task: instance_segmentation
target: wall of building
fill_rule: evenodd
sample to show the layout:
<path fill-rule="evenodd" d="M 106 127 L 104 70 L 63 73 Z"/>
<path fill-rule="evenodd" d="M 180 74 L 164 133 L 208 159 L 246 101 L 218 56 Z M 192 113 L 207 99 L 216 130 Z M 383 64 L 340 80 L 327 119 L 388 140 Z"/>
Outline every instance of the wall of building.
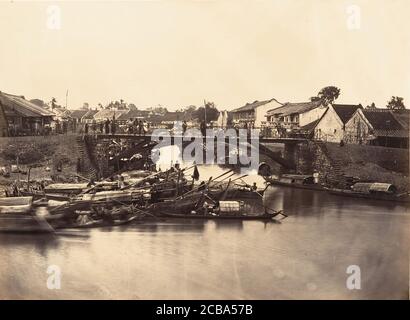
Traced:
<path fill-rule="evenodd" d="M 374 137 L 369 126 L 369 124 L 365 118 L 360 110 L 354 113 L 350 120 L 346 123 L 345 128 L 345 142 L 349 143 L 358 144 L 366 144 L 370 142 Z"/>
<path fill-rule="evenodd" d="M 8 136 L 8 130 L 7 119 L 6 117 L 2 106 L 0 102 L 0 137 L 4 137 Z"/>
<path fill-rule="evenodd" d="M 316 140 L 320 140 L 330 142 L 334 142 L 339 143 L 344 137 L 344 131 L 343 124 L 337 114 L 334 110 L 333 107 L 329 107 L 327 111 L 323 117 L 315 127 L 314 136 Z"/>
<path fill-rule="evenodd" d="M 310 123 L 319 119 L 323 115 L 326 110 L 326 107 L 321 106 L 306 112 L 299 114 L 299 126 L 301 127 L 306 125 Z"/>
<path fill-rule="evenodd" d="M 268 110 L 271 110 L 281 106 L 283 106 L 274 100 L 264 105 L 260 106 L 255 109 L 255 127 L 261 127 L 267 120 L 266 115 Z"/>

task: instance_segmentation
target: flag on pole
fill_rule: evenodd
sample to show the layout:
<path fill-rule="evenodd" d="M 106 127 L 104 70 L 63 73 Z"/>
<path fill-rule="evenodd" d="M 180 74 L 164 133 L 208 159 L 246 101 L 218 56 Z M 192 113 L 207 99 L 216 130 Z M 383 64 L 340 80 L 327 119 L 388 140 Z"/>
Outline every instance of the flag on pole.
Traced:
<path fill-rule="evenodd" d="M 195 165 L 193 174 L 192 176 L 194 180 L 198 181 L 200 176 L 199 171 L 196 165 Z"/>

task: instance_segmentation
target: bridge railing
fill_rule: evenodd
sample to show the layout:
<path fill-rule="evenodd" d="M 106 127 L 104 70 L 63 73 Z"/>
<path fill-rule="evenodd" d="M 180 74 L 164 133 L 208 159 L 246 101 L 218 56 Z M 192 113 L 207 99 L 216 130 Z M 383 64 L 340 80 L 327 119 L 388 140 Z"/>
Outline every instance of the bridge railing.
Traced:
<path fill-rule="evenodd" d="M 155 129 L 163 129 L 168 130 L 170 134 L 184 134 L 183 129 L 178 129 L 175 131 L 172 125 L 156 125 L 148 124 L 142 127 L 137 125 L 121 124 L 117 123 L 113 124 L 111 123 L 108 127 L 99 125 L 88 125 L 88 128 L 84 128 L 84 124 L 81 132 L 87 134 L 97 134 L 108 135 L 119 134 L 141 136 L 151 135 Z M 227 126 L 223 127 L 219 126 L 210 126 L 206 129 L 213 129 L 216 135 L 219 130 L 235 129 L 233 130 L 248 129 L 249 133 L 251 129 L 259 129 L 259 137 L 266 138 L 309 138 L 309 134 L 295 130 L 291 131 L 282 130 L 274 127 L 265 126 L 248 128 L 232 126 Z M 193 127 L 191 126 L 186 129 L 190 129 L 194 128 L 200 130 L 199 126 Z"/>

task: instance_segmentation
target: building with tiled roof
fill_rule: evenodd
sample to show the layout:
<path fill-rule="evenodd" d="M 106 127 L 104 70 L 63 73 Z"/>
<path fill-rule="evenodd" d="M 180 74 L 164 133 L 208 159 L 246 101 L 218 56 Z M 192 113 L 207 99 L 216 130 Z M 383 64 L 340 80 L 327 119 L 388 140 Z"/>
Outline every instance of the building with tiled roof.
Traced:
<path fill-rule="evenodd" d="M 389 147 L 395 147 L 408 148 L 409 136 L 409 130 L 396 118 L 399 117 L 394 115 L 396 111 L 385 109 L 358 109 L 352 116 L 346 124 L 346 131 L 345 140 L 349 143 L 368 144 Z"/>
<path fill-rule="evenodd" d="M 103 109 L 101 110 L 100 110 L 93 116 L 97 123 L 100 122 L 106 121 L 107 119 L 110 120 L 117 119 L 123 114 L 127 113 L 129 111 L 127 110 L 117 110 L 107 109 Z"/>
<path fill-rule="evenodd" d="M 255 101 L 247 104 L 239 108 L 235 109 L 231 111 L 233 124 L 241 126 L 253 127 L 258 128 L 264 126 L 266 123 L 266 115 L 267 111 L 272 109 L 281 107 L 283 103 L 281 103 L 274 98 L 262 101 Z"/>
<path fill-rule="evenodd" d="M 56 114 L 51 111 L 41 107 L 25 99 L 24 97 L 0 92 L 0 136 L 29 135 L 40 134 L 44 128 L 50 126 L 51 123 Z"/>
<path fill-rule="evenodd" d="M 94 122 L 95 121 L 94 117 L 96 113 L 97 115 L 98 110 L 93 109 L 89 109 L 83 116 L 82 115 L 81 122 L 85 123 L 89 123 L 89 124 Z"/>
<path fill-rule="evenodd" d="M 266 113 L 266 117 L 269 124 L 279 127 L 289 131 L 295 130 L 299 130 L 299 129 L 315 122 L 323 115 L 326 109 L 320 102 L 303 102 L 299 103 L 286 103 L 282 106 L 270 110 Z"/>
<path fill-rule="evenodd" d="M 80 109 L 76 110 L 72 110 L 71 114 L 71 118 L 76 120 L 77 122 L 81 122 L 82 117 L 90 110 L 87 109 Z"/>
<path fill-rule="evenodd" d="M 147 110 L 142 110 L 132 109 L 127 112 L 122 114 L 116 119 L 119 124 L 124 124 L 128 121 L 133 121 L 136 119 L 146 119 L 149 115 L 150 112 Z"/>
<path fill-rule="evenodd" d="M 334 104 L 329 106 L 321 117 L 316 123 L 312 129 L 316 140 L 320 140 L 330 142 L 335 142 L 339 143 L 340 141 L 344 140 L 345 130 L 345 125 L 350 119 L 357 109 L 362 108 L 362 105 L 338 104 Z"/>

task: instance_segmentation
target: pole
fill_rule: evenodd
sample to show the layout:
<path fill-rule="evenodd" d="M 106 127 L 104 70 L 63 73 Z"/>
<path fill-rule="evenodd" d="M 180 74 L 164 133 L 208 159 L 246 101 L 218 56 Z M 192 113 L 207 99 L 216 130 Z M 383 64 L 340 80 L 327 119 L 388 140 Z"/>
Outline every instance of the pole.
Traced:
<path fill-rule="evenodd" d="M 66 100 L 65 107 L 67 110 L 68 93 L 68 89 L 67 88 L 66 95 Z"/>
<path fill-rule="evenodd" d="M 204 98 L 204 113 L 205 125 L 206 127 L 207 121 L 207 116 L 206 105 L 206 101 Z"/>

